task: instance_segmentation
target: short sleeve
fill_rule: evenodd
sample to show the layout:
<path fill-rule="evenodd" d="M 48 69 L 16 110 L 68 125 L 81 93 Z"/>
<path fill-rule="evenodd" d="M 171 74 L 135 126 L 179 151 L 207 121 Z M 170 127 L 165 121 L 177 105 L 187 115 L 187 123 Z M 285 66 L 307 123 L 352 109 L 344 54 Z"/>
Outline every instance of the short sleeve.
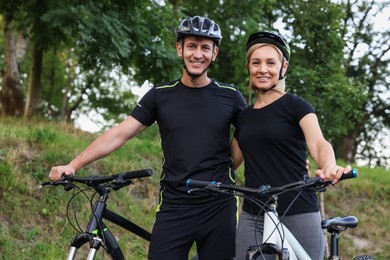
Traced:
<path fill-rule="evenodd" d="M 296 118 L 296 121 L 299 122 L 302 118 L 308 114 L 312 113 L 316 113 L 315 109 L 312 106 L 309 102 L 302 98 L 296 96 L 294 102 L 294 114 Z"/>
<path fill-rule="evenodd" d="M 242 111 L 247 107 L 247 105 L 246 101 L 244 97 L 238 88 L 237 88 L 236 92 L 235 101 L 234 114 L 232 119 L 232 123 L 237 129 L 237 122 L 239 114 Z"/>
<path fill-rule="evenodd" d="M 156 120 L 157 116 L 156 101 L 156 90 L 154 86 L 153 88 L 148 91 L 141 99 L 133 110 L 131 114 L 131 116 L 143 124 L 147 126 L 151 126 Z"/>

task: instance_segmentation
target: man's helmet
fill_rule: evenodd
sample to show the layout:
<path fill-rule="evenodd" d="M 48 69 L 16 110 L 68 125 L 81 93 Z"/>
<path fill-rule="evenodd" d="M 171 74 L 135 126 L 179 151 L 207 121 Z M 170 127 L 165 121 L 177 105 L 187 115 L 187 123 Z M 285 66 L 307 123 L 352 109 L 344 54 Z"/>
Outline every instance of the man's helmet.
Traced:
<path fill-rule="evenodd" d="M 285 39 L 279 34 L 275 32 L 262 31 L 251 34 L 249 37 L 246 46 L 246 50 L 247 52 L 252 45 L 259 43 L 269 43 L 275 45 L 283 54 L 287 61 L 291 60 L 290 59 L 290 49 Z"/>
<path fill-rule="evenodd" d="M 208 18 L 199 16 L 193 16 L 195 17 L 190 17 L 181 21 L 179 27 L 176 31 L 176 37 L 178 42 L 185 36 L 191 35 L 196 36 L 209 38 L 215 41 L 218 47 L 220 43 L 222 38 L 221 31 L 219 25 L 212 20 Z"/>

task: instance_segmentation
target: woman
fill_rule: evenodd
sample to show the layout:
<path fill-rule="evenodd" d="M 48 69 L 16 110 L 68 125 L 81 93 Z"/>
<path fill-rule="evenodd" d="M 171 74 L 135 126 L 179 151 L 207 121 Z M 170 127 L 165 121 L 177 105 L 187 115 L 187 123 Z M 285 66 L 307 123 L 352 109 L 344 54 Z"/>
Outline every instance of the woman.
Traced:
<path fill-rule="evenodd" d="M 250 78 L 250 88 L 258 94 L 255 103 L 240 113 L 238 121 L 238 126 L 232 143 L 234 162 L 238 165 L 244 158 L 245 164 L 245 185 L 249 187 L 257 187 L 268 184 L 272 186 L 277 186 L 303 179 L 308 172 L 306 167 L 307 147 L 318 167 L 316 174 L 326 180 L 332 180 L 335 184 L 342 174 L 351 170 L 350 166 L 344 168 L 336 165 L 335 157 L 332 147 L 324 138 L 314 110 L 310 104 L 300 97 L 285 92 L 285 76 L 290 58 L 290 52 L 285 40 L 278 34 L 264 31 L 252 34 L 249 38 L 247 44 L 246 65 Z M 290 192 L 279 196 L 278 209 L 279 216 L 284 216 L 282 221 L 289 229 L 313 259 L 323 259 L 325 241 L 321 226 L 321 222 L 317 199 L 315 194 L 303 192 L 298 196 L 298 192 Z M 236 240 L 236 249 L 237 259 L 244 259 L 248 247 L 258 244 L 255 239 L 255 226 L 261 227 L 262 222 L 257 218 L 261 208 L 244 198 L 243 210 L 239 221 Z M 296 199 L 289 209 L 287 209 L 295 198 Z M 257 241 L 262 241 L 258 230 L 259 237 Z"/>

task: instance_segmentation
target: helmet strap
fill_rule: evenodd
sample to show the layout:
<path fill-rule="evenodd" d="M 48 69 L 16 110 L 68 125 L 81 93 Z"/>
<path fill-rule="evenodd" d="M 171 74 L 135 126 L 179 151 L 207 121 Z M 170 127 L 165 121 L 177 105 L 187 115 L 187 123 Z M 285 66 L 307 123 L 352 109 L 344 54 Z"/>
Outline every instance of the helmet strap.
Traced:
<path fill-rule="evenodd" d="M 282 62 L 281 63 L 282 65 L 279 72 L 279 80 L 283 79 L 285 77 L 282 75 L 283 71 L 284 59 L 284 55 L 282 58 Z"/>
<path fill-rule="evenodd" d="M 264 93 L 265 93 L 271 90 L 276 87 L 276 84 L 274 85 L 269 88 L 264 90 L 259 90 Z"/>

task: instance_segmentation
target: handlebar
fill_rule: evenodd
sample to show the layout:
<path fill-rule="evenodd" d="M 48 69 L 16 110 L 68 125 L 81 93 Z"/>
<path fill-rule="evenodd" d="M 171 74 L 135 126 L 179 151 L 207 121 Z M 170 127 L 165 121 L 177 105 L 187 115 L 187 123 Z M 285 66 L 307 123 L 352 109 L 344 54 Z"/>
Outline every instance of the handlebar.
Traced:
<path fill-rule="evenodd" d="M 262 185 L 258 188 L 253 188 L 241 186 L 232 185 L 214 181 L 205 181 L 189 179 L 186 180 L 186 186 L 219 192 L 224 191 L 235 191 L 240 192 L 246 194 L 259 195 L 263 197 L 270 195 L 273 195 L 279 192 L 289 190 L 304 190 L 316 192 L 317 191 L 323 191 L 328 185 L 332 183 L 331 181 L 325 181 L 319 177 L 312 178 L 304 178 L 304 180 L 290 183 L 285 185 L 276 187 L 272 187 L 268 185 Z M 343 174 L 339 181 L 358 177 L 358 173 L 356 169 L 352 169 L 349 173 Z"/>
<path fill-rule="evenodd" d="M 111 183 L 114 190 L 119 189 L 132 183 L 132 180 L 135 179 L 152 176 L 153 172 L 151 169 L 144 169 L 140 170 L 125 172 L 108 176 L 98 176 L 94 175 L 94 176 L 81 177 L 70 175 L 63 175 L 61 179 L 57 181 L 45 182 L 41 183 L 41 187 L 48 186 L 55 186 L 62 185 L 67 191 L 73 188 L 74 184 L 71 183 L 75 182 L 82 183 L 90 187 L 96 188 L 100 186 L 98 185 Z"/>

